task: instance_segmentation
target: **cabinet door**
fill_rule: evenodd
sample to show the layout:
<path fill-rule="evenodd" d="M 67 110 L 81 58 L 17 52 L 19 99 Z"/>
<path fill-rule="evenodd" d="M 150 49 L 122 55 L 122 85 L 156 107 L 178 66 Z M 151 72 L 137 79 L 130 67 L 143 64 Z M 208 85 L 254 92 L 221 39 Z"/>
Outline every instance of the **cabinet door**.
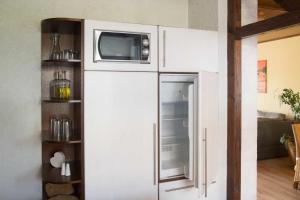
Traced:
<path fill-rule="evenodd" d="M 217 45 L 217 31 L 209 31 L 189 29 L 177 28 L 163 27 L 159 27 L 159 70 L 163 72 L 197 72 L 203 70 L 207 71 L 216 72 L 218 68 L 217 63 L 218 50 Z"/>
<path fill-rule="evenodd" d="M 202 72 L 200 74 L 200 86 L 201 104 L 199 113 L 201 113 L 200 122 L 201 126 L 202 138 L 202 142 L 203 146 L 202 158 L 200 159 L 202 164 L 201 166 L 202 170 L 202 186 L 203 184 L 202 192 L 205 196 L 209 197 L 208 190 L 212 184 L 216 184 L 218 152 L 218 129 L 219 125 L 218 114 L 218 106 L 219 102 L 218 93 L 218 73 Z"/>
<path fill-rule="evenodd" d="M 158 200 L 157 171 L 157 128 L 158 90 L 157 85 L 158 77 L 157 73 L 135 72 L 103 72 L 95 71 L 93 72 L 85 72 L 85 100 L 84 104 L 85 108 L 85 136 L 84 140 L 85 144 L 85 189 L 86 199 L 109 200 Z"/>

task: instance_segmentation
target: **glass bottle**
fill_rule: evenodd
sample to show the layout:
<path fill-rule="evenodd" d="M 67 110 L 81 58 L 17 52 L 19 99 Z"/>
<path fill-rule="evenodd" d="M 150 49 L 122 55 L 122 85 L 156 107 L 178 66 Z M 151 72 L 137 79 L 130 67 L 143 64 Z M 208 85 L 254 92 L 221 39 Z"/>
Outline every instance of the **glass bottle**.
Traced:
<path fill-rule="evenodd" d="M 52 40 L 52 50 L 50 55 L 50 59 L 55 60 L 59 60 L 60 58 L 60 52 L 61 54 L 60 47 L 60 42 L 59 44 L 60 35 L 58 33 L 54 33 L 51 38 Z"/>
<path fill-rule="evenodd" d="M 54 74 L 54 78 L 50 83 L 50 98 L 53 99 L 57 99 L 58 97 L 57 89 L 58 85 L 59 76 L 59 72 L 55 71 Z"/>
<path fill-rule="evenodd" d="M 67 76 L 66 71 L 62 71 L 63 80 L 62 78 L 63 84 L 63 99 L 67 100 L 70 99 L 71 95 L 71 93 L 70 80 L 67 79 Z"/>

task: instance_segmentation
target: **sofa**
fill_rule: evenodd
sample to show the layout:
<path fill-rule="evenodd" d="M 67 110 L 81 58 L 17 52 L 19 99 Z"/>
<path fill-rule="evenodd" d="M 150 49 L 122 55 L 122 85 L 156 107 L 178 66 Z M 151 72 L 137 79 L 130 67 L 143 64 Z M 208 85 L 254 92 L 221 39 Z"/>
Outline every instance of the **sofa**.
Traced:
<path fill-rule="evenodd" d="M 293 136 L 293 132 L 291 126 L 292 120 L 287 119 L 284 114 L 259 111 L 257 117 L 258 122 L 257 131 L 258 132 L 257 143 L 257 149 L 258 147 L 257 156 L 258 160 L 270 159 L 280 157 L 288 156 L 288 153 L 283 144 L 280 143 L 280 139 L 283 134 L 287 134 L 288 135 Z"/>

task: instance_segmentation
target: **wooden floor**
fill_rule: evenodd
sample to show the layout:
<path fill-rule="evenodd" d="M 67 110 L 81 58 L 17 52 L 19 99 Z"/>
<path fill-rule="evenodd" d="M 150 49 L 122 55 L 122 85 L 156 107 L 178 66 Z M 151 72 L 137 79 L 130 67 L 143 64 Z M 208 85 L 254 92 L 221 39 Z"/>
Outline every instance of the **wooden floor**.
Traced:
<path fill-rule="evenodd" d="M 293 190 L 293 179 L 294 173 L 292 164 L 289 158 L 280 158 L 278 159 L 274 159 L 268 160 L 258 161 L 258 185 L 257 200 L 300 200 L 300 190 Z"/>

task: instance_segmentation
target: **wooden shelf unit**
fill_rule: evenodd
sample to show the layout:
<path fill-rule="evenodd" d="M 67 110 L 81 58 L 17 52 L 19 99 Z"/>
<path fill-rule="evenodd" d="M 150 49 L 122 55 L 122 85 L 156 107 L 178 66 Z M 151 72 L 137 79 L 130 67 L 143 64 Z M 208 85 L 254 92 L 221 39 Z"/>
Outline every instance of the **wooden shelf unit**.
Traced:
<path fill-rule="evenodd" d="M 43 200 L 48 198 L 45 192 L 45 184 L 50 183 L 62 184 L 65 183 L 73 184 L 75 191 L 74 195 L 76 195 L 80 200 L 84 200 L 84 146 L 83 109 L 83 25 L 83 20 L 79 19 L 59 18 L 44 19 L 41 24 L 42 35 L 41 56 L 41 81 L 42 97 L 41 101 L 42 121 L 41 139 L 42 147 L 42 171 L 43 193 Z M 50 98 L 50 81 L 53 80 L 55 71 L 67 71 L 67 77 L 71 82 L 71 96 L 70 100 L 58 100 Z M 67 117 L 71 119 L 74 131 L 73 132 L 74 134 L 69 141 L 59 141 L 53 140 L 50 134 L 50 117 L 54 115 L 58 117 Z M 55 33 L 60 34 L 60 50 L 71 49 L 80 52 L 80 58 L 71 60 L 53 60 L 49 59 L 52 48 L 51 36 Z M 71 163 L 71 177 L 60 176 L 60 169 L 53 168 L 50 163 L 50 159 L 54 153 L 60 151 L 64 153 L 67 161 Z"/>

